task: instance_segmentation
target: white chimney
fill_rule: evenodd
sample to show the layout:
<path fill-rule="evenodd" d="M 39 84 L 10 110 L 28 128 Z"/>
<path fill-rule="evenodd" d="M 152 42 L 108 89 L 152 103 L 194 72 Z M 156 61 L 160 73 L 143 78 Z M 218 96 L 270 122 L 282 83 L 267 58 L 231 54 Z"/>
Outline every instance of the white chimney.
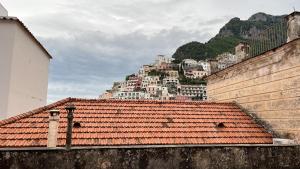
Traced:
<path fill-rule="evenodd" d="M 0 2 L 0 16 L 8 16 L 8 11 L 4 8 L 2 4 Z"/>
<path fill-rule="evenodd" d="M 57 145 L 58 130 L 59 122 L 59 114 L 60 114 L 59 110 L 50 110 L 49 115 L 49 123 L 48 134 L 47 143 L 47 147 L 56 147 Z"/>

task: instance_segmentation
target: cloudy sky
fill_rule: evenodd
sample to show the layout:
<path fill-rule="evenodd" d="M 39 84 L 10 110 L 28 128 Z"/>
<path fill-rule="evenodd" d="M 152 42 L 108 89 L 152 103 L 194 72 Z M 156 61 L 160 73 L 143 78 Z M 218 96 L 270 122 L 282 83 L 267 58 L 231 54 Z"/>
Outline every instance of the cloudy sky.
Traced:
<path fill-rule="evenodd" d="M 171 56 L 180 45 L 192 41 L 205 42 L 216 34 L 221 27 L 233 17 L 238 17 L 242 19 L 246 19 L 256 12 L 264 12 L 269 14 L 278 15 L 291 13 L 293 9 L 300 10 L 300 0 L 294 0 L 172 0 L 51 0 L 0 0 L 8 11 L 10 16 L 18 16 L 24 23 L 49 51 L 53 57 L 50 67 L 48 97 L 48 103 L 67 97 L 73 97 L 96 98 L 100 94 L 111 87 L 113 81 L 122 81 L 126 75 L 136 72 L 140 65 L 152 62 L 157 54 L 163 54 Z"/>

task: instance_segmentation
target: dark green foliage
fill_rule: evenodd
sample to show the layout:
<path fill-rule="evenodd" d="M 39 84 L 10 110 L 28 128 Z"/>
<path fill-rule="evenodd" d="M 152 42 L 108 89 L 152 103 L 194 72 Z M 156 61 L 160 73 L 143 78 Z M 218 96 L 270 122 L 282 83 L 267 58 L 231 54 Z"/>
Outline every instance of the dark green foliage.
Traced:
<path fill-rule="evenodd" d="M 130 74 L 132 75 L 127 75 L 125 79 L 127 81 L 128 81 L 130 77 L 134 77 L 136 75 L 134 74 Z"/>
<path fill-rule="evenodd" d="M 173 56 L 176 60 L 182 61 L 184 59 L 196 59 L 198 60 L 207 58 L 209 55 L 209 49 L 203 44 L 199 42 L 191 42 L 189 43 L 184 45 L 178 48 Z"/>
<path fill-rule="evenodd" d="M 166 85 L 168 89 L 168 93 L 173 94 L 177 94 L 177 85 L 174 83 L 167 83 Z"/>
<path fill-rule="evenodd" d="M 180 84 L 185 85 L 197 85 L 201 84 L 206 85 L 206 81 L 202 79 L 194 79 L 188 78 L 183 76 L 183 78 L 182 76 L 179 80 Z"/>
<path fill-rule="evenodd" d="M 180 69 L 179 74 L 179 80 L 180 84 L 185 85 L 193 85 L 202 84 L 206 85 L 206 81 L 202 79 L 193 79 L 185 77 L 183 72 L 182 69 Z"/>
<path fill-rule="evenodd" d="M 196 41 L 188 43 L 178 48 L 172 57 L 179 61 L 186 59 L 204 60 L 206 59 L 213 58 L 217 55 L 226 52 L 233 52 L 234 47 L 241 41 L 248 41 L 248 39 L 256 35 L 269 27 L 274 24 L 279 23 L 283 21 L 284 16 L 275 16 L 269 15 L 262 13 L 258 13 L 253 15 L 247 20 L 241 20 L 238 18 L 234 18 L 229 21 L 224 27 L 222 27 L 217 35 L 204 44 Z"/>
<path fill-rule="evenodd" d="M 176 59 L 172 61 L 172 63 L 177 64 L 181 63 L 181 61 L 180 60 L 176 60 Z"/>
<path fill-rule="evenodd" d="M 164 77 L 168 75 L 164 72 L 153 70 L 151 70 L 148 74 L 148 76 L 157 76 Z"/>

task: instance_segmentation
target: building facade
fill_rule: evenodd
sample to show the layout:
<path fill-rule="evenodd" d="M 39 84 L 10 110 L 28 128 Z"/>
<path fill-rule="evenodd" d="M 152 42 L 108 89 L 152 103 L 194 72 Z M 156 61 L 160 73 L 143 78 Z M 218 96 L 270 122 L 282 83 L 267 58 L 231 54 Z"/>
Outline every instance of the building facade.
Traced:
<path fill-rule="evenodd" d="M 24 112 L 46 105 L 47 99 L 48 77 L 48 67 L 50 62 L 51 56 L 46 50 L 30 32 L 19 19 L 12 17 L 0 17 L 0 85 L 0 119 L 1 119 L 17 115 L 17 113 Z"/>
<path fill-rule="evenodd" d="M 155 61 L 155 65 L 157 66 L 162 64 L 163 63 L 168 63 L 166 64 L 173 63 L 171 62 L 175 59 L 173 58 L 167 57 L 163 55 L 158 55 Z"/>
<path fill-rule="evenodd" d="M 133 92 L 135 91 L 130 92 L 126 92 L 122 91 L 124 92 L 116 92 L 113 97 L 114 99 L 129 100 L 136 100 L 143 99 L 141 100 L 145 99 L 148 100 L 150 97 L 150 95 L 146 93 L 142 92 Z"/>
<path fill-rule="evenodd" d="M 192 99 L 199 100 L 205 100 L 207 99 L 206 90 L 206 85 L 202 85 L 202 84 L 200 85 L 179 85 L 178 87 L 179 95 L 184 96 L 186 96 Z"/>
<path fill-rule="evenodd" d="M 179 82 L 178 78 L 172 77 L 167 77 L 163 79 L 163 83 L 164 85 L 168 83 L 173 83 L 178 84 Z"/>
<path fill-rule="evenodd" d="M 179 74 L 177 70 L 170 70 L 166 71 L 167 75 L 171 77 L 178 78 L 179 76 Z"/>
<path fill-rule="evenodd" d="M 237 63 L 238 60 L 236 55 L 232 54 L 228 52 L 224 52 L 226 53 L 223 53 L 219 55 L 218 55 L 216 59 L 218 60 L 218 68 L 219 70 L 224 69 L 227 67 L 228 67 L 236 63 Z M 236 46 L 236 49 L 240 49 L 239 46 L 240 48 L 239 44 L 237 48 Z"/>
<path fill-rule="evenodd" d="M 208 72 L 207 71 L 194 69 L 195 70 L 191 69 L 189 70 L 184 70 L 184 75 L 189 78 L 196 79 L 200 79 L 208 75 Z"/>
<path fill-rule="evenodd" d="M 199 60 L 198 65 L 202 66 L 203 70 L 207 72 L 207 74 L 210 74 L 211 70 L 210 71 L 210 66 L 209 62 L 205 61 L 200 61 Z"/>

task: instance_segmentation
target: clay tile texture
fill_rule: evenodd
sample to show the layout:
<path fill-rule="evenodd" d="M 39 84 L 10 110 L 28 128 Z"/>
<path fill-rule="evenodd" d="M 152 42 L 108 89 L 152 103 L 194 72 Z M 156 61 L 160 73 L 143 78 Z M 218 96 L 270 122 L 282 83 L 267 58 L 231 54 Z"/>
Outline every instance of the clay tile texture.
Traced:
<path fill-rule="evenodd" d="M 67 113 L 64 106 L 72 102 L 76 108 L 73 121 L 76 127 L 73 127 L 72 146 L 103 146 L 126 145 L 167 145 L 190 144 L 272 144 L 272 135 L 256 123 L 234 103 L 197 102 L 163 101 L 152 101 L 134 100 L 136 101 L 84 99 L 68 98 L 52 104 L 5 120 L 0 121 L 0 147 L 46 147 L 49 121 L 49 111 L 55 109 L 60 110 L 60 114 L 58 134 L 58 147 L 65 147 L 67 124 Z"/>

